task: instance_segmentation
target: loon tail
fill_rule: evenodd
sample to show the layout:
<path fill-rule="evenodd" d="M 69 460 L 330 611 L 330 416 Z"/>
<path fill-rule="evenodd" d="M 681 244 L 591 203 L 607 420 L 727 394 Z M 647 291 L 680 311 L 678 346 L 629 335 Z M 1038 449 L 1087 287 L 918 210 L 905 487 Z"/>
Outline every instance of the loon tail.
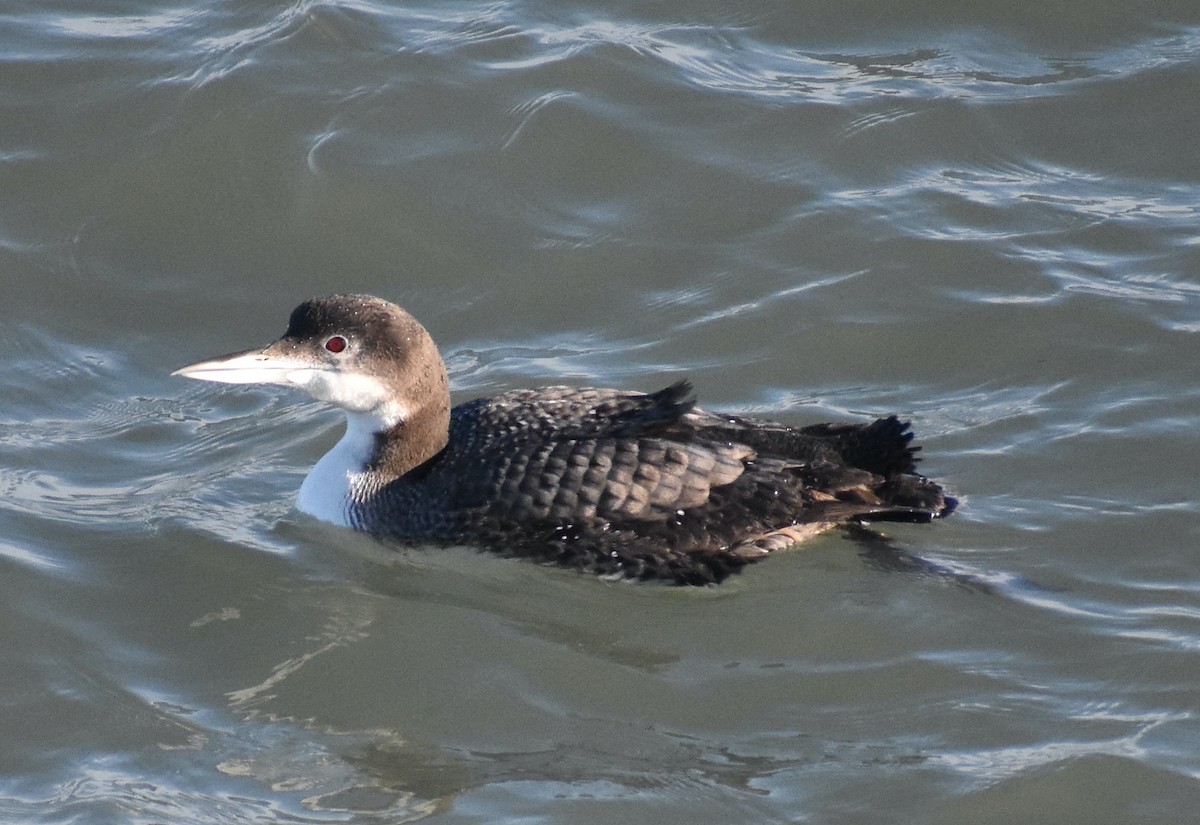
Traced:
<path fill-rule="evenodd" d="M 825 440 L 840 454 L 845 462 L 853 466 L 885 477 L 916 473 L 916 463 L 920 460 L 916 454 L 921 448 L 911 443 L 914 436 L 909 422 L 900 420 L 897 416 L 892 415 L 867 424 L 819 424 L 801 428 L 801 433 Z"/>

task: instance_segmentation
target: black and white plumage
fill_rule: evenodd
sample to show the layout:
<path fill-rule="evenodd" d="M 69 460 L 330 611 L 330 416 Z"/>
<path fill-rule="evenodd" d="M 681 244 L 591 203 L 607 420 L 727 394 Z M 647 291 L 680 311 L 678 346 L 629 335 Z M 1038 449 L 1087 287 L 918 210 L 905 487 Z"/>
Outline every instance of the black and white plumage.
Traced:
<path fill-rule="evenodd" d="M 592 388 L 552 387 L 513 391 L 452 407 L 444 363 L 427 331 L 403 309 L 370 295 L 339 295 L 304 302 L 293 312 L 285 335 L 265 348 L 193 364 L 174 374 L 229 383 L 274 383 L 297 387 L 346 411 L 347 433 L 316 465 L 301 487 L 297 508 L 321 519 L 392 539 L 425 543 L 465 543 L 603 574 L 695 584 L 715 582 L 778 549 L 793 545 L 838 525 L 868 520 L 927 521 L 948 514 L 956 504 L 937 484 L 916 473 L 910 426 L 893 416 L 864 424 L 823 424 L 796 429 L 770 421 L 709 413 L 695 406 L 691 385 L 683 381 L 651 394 Z"/>

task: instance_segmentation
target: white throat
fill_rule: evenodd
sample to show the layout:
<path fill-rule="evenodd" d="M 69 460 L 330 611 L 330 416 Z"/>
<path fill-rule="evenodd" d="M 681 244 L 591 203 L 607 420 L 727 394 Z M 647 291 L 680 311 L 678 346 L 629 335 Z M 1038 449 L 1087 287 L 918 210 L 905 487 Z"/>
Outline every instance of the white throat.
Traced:
<path fill-rule="evenodd" d="M 353 526 L 349 519 L 351 503 L 362 499 L 360 494 L 367 482 L 367 466 L 376 451 L 376 434 L 385 431 L 400 420 L 401 416 L 381 416 L 376 413 L 348 412 L 346 431 L 336 445 L 319 460 L 306 477 L 300 489 L 296 505 L 299 510 L 320 520 L 341 526 Z"/>

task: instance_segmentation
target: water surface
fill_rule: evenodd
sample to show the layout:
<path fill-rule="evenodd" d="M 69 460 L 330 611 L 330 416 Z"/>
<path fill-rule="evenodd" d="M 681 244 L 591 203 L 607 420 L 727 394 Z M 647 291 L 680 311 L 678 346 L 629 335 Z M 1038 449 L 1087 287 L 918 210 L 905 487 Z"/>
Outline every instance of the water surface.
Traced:
<path fill-rule="evenodd" d="M 1194 818 L 1200 799 L 1200 589 L 1195 468 L 1200 464 L 1200 153 L 1200 16 L 1191 3 L 901 4 L 744 2 L 667 4 L 302 2 L 175 5 L 133 0 L 82 9 L 77 3 L 9 3 L 0 14 L 0 338 L 9 354 L 0 378 L 0 640 L 0 819 L 18 822 L 464 822 L 1178 823 Z M 339 415 L 277 388 L 217 388 L 168 377 L 182 363 L 271 340 L 301 298 L 350 289 L 399 301 L 427 324 L 449 362 L 457 398 L 551 381 L 652 389 L 688 375 L 707 407 L 804 423 L 899 413 L 915 422 L 929 472 L 961 496 L 961 511 L 936 526 L 893 526 L 887 550 L 836 534 L 767 561 L 720 588 L 691 590 L 610 582 L 462 550 L 395 552 L 295 514 L 290 503 L 308 466 L 339 436 Z"/>

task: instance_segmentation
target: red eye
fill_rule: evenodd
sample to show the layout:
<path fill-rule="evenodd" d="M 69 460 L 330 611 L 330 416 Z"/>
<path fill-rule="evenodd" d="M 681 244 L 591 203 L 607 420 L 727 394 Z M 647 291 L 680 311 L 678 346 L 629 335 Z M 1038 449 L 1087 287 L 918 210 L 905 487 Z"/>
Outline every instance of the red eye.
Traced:
<path fill-rule="evenodd" d="M 334 335 L 325 342 L 324 347 L 329 351 L 333 353 L 340 353 L 346 349 L 347 345 L 347 340 L 343 337 L 339 335 Z"/>

